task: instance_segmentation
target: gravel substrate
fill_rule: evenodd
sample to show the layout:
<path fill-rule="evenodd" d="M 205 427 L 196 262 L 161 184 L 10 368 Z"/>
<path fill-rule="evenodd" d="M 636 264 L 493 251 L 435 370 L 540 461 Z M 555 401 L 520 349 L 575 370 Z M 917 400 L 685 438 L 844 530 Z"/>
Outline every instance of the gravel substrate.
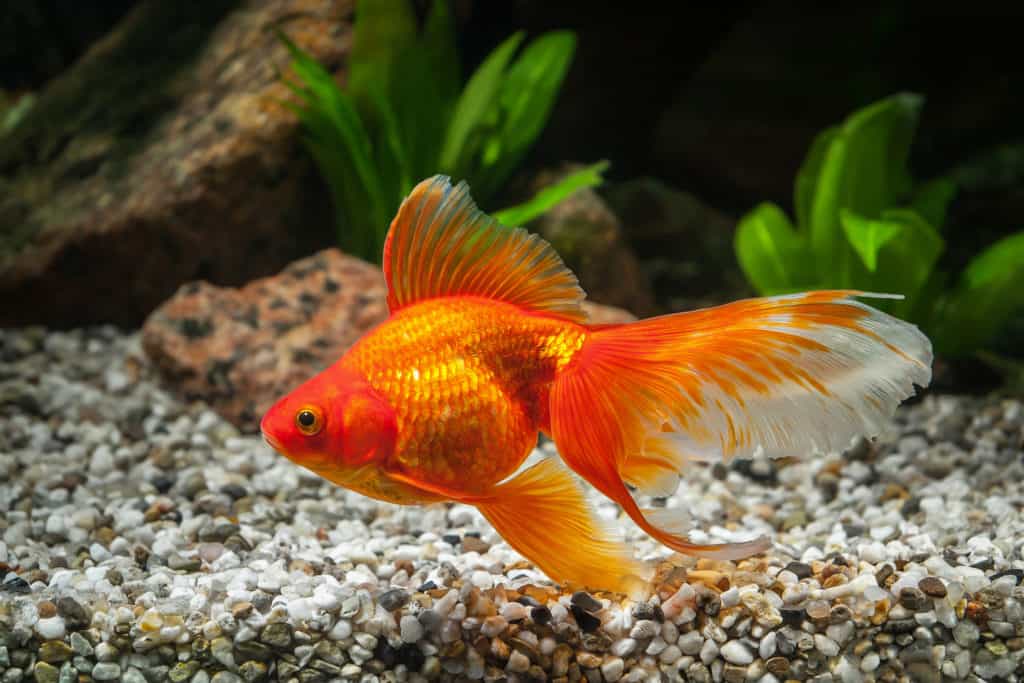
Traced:
<path fill-rule="evenodd" d="M 1024 516 L 1023 410 L 1020 401 L 933 396 L 901 409 L 887 434 L 842 456 L 693 468 L 674 497 L 658 502 L 691 514 L 695 540 L 740 540 L 765 531 L 774 535 L 775 548 L 767 557 L 731 564 L 673 556 L 622 521 L 640 556 L 660 562 L 656 594 L 647 603 L 634 603 L 611 595 L 562 592 L 507 547 L 474 509 L 461 505 L 403 508 L 381 504 L 331 486 L 270 452 L 258 437 L 245 437 L 202 405 L 187 405 L 160 389 L 136 339 L 105 328 L 57 334 L 28 328 L 0 334 L 0 683 L 75 681 L 365 681 L 472 680 L 911 681 L 1024 679 Z M 619 509 L 602 501 L 601 513 L 615 518 Z"/>

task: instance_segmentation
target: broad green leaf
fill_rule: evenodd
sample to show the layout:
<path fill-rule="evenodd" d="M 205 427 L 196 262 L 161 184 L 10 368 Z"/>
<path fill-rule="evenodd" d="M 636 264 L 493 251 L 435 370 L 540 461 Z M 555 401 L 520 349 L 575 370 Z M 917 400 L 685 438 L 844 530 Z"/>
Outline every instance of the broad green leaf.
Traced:
<path fill-rule="evenodd" d="M 348 79 L 347 90 L 356 100 L 362 113 L 372 105 L 371 85 L 379 88 L 380 92 L 389 94 L 394 81 L 403 77 L 398 68 L 399 56 L 404 49 L 416 43 L 417 37 L 416 19 L 409 0 L 359 0 L 356 7 L 352 47 L 348 58 Z"/>
<path fill-rule="evenodd" d="M 855 287 L 883 293 L 904 295 L 904 300 L 888 302 L 880 306 L 886 311 L 905 318 L 916 308 L 917 298 L 932 276 L 936 264 L 946 245 L 938 231 L 914 211 L 907 209 L 894 209 L 883 212 L 881 221 L 900 227 L 877 252 L 877 271 L 853 282 Z"/>
<path fill-rule="evenodd" d="M 975 290 L 993 283 L 1024 277 L 1024 230 L 998 241 L 973 259 L 964 271 L 964 280 L 969 289 Z M 1016 300 L 1024 301 L 1024 288 L 1013 293 Z"/>
<path fill-rule="evenodd" d="M 466 178 L 464 167 L 473 157 L 479 145 L 481 136 L 474 136 L 478 129 L 487 123 L 489 117 L 496 118 L 496 105 L 507 66 L 525 35 L 521 31 L 512 35 L 492 51 L 472 75 L 457 101 L 453 115 L 446 132 L 439 165 L 441 171 L 458 178 Z"/>
<path fill-rule="evenodd" d="M 504 226 L 515 227 L 524 225 L 546 212 L 580 189 L 599 186 L 603 181 L 602 174 L 610 164 L 606 161 L 602 161 L 570 173 L 555 183 L 542 189 L 526 202 L 494 212 L 493 217 Z"/>
<path fill-rule="evenodd" d="M 936 310 L 935 318 L 940 350 L 950 355 L 962 355 L 989 344 L 1012 317 L 1024 313 L 1024 232 L 1018 232 L 992 245 L 972 260 L 965 269 L 956 288 L 941 301 Z"/>
<path fill-rule="evenodd" d="M 912 184 L 907 166 L 907 162 L 923 99 L 917 95 L 903 93 L 886 98 L 855 113 L 843 124 L 841 133 L 848 141 L 847 166 L 840 192 L 842 206 L 874 218 L 884 209 L 899 204 L 909 192 Z"/>
<path fill-rule="evenodd" d="M 776 204 L 764 203 L 757 206 L 740 220 L 735 235 L 734 244 L 738 260 L 747 278 L 761 295 L 772 295 L 797 291 L 815 286 L 813 259 L 806 239 L 796 231 L 783 211 Z"/>
<path fill-rule="evenodd" d="M 499 96 L 500 126 L 485 139 L 479 172 L 474 176 L 476 192 L 485 198 L 496 191 L 520 162 L 546 124 L 575 52 L 576 38 L 570 31 L 556 31 L 542 35 L 525 47 L 521 55 L 509 69 L 502 83 Z"/>
<path fill-rule="evenodd" d="M 945 221 L 946 212 L 949 204 L 955 196 L 958 187 L 953 181 L 945 178 L 939 178 L 923 184 L 916 189 L 910 203 L 910 207 L 916 211 L 927 221 L 937 229 L 941 231 Z"/>
<path fill-rule="evenodd" d="M 957 287 L 938 302 L 933 317 L 936 337 L 940 351 L 952 356 L 967 354 L 990 343 L 1012 317 L 1024 313 L 1024 231 L 1003 239 L 990 247 L 972 261 L 963 272 Z"/>
<path fill-rule="evenodd" d="M 816 150 L 821 156 L 821 163 L 808 211 L 802 208 L 801 213 L 807 213 L 811 240 L 822 278 L 837 278 L 836 286 L 849 286 L 855 278 L 859 263 L 843 234 L 839 211 L 845 208 L 869 218 L 877 218 L 883 209 L 895 205 L 909 190 L 910 180 L 906 162 L 921 103 L 920 96 L 901 94 L 881 100 L 851 115 L 837 129 L 835 135 L 823 143 L 824 151 Z M 800 205 L 807 206 L 806 197 L 801 196 Z"/>
<path fill-rule="evenodd" d="M 797 228 L 805 233 L 808 231 L 813 203 L 825 157 L 830 145 L 837 135 L 838 127 L 833 126 L 821 132 L 814 140 L 797 174 L 794 191 L 794 203 Z"/>
<path fill-rule="evenodd" d="M 900 233 L 905 228 L 902 224 L 890 221 L 866 218 L 846 209 L 841 209 L 840 216 L 843 229 L 849 242 L 870 272 L 875 273 L 877 266 L 877 256 L 882 247 Z"/>
<path fill-rule="evenodd" d="M 828 144 L 823 157 L 817 185 L 810 208 L 808 237 L 813 254 L 817 278 L 824 286 L 842 288 L 852 286 L 850 272 L 857 259 L 842 231 L 839 215 L 842 205 L 841 189 L 846 165 L 848 138 L 838 133 Z"/>

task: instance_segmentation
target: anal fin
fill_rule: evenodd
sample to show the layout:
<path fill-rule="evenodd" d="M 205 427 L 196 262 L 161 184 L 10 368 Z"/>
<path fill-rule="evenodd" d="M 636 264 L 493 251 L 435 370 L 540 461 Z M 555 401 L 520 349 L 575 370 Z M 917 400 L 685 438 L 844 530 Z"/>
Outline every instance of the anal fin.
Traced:
<path fill-rule="evenodd" d="M 466 501 L 474 504 L 511 546 L 534 563 L 553 580 L 594 588 L 622 592 L 634 598 L 645 598 L 651 570 L 632 556 L 629 546 L 616 540 L 587 504 L 583 491 L 563 465 L 555 459 L 545 459 L 498 486 L 485 500 Z"/>

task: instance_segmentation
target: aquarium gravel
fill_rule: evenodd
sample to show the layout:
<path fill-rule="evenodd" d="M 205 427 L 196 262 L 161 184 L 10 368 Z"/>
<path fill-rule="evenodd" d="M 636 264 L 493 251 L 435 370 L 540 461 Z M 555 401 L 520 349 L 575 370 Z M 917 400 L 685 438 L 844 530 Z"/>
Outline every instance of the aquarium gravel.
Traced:
<path fill-rule="evenodd" d="M 1024 515 L 1024 409 L 1019 401 L 935 396 L 903 408 L 875 443 L 861 442 L 843 456 L 694 466 L 674 496 L 651 503 L 676 507 L 693 520 L 695 542 L 739 540 L 771 532 L 776 546 L 767 556 L 735 563 L 699 561 L 669 553 L 623 519 L 621 524 L 642 558 L 659 563 L 655 594 L 644 603 L 598 592 L 560 590 L 510 549 L 473 508 L 454 504 L 404 508 L 375 502 L 326 483 L 271 452 L 258 437 L 244 435 L 201 404 L 182 402 L 164 391 L 139 348 L 138 337 L 103 328 L 58 333 L 31 328 L 0 333 L 0 683 L 76 681 L 389 681 L 447 680 L 606 681 L 1015 681 L 1024 678 Z M 601 514 L 616 519 L 618 507 L 602 501 Z"/>

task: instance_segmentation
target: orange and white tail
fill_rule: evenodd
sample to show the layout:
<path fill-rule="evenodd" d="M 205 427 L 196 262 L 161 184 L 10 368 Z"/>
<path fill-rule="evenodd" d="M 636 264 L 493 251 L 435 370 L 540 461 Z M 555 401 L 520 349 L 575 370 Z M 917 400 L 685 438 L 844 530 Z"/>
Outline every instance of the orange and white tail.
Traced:
<path fill-rule="evenodd" d="M 817 291 L 807 293 L 745 300 L 717 307 L 618 325 L 596 326 L 573 362 L 555 379 L 550 399 L 551 433 L 565 462 L 574 470 L 619 504 L 642 529 L 669 547 L 684 553 L 722 559 L 737 559 L 761 552 L 771 546 L 767 537 L 740 544 L 694 545 L 665 518 L 666 511 L 641 511 L 625 483 L 644 493 L 665 494 L 674 490 L 687 460 L 763 456 L 773 457 L 843 450 L 856 435 L 876 436 L 900 402 L 931 381 L 931 342 L 914 326 L 860 302 L 853 297 L 881 296 L 851 291 Z"/>

